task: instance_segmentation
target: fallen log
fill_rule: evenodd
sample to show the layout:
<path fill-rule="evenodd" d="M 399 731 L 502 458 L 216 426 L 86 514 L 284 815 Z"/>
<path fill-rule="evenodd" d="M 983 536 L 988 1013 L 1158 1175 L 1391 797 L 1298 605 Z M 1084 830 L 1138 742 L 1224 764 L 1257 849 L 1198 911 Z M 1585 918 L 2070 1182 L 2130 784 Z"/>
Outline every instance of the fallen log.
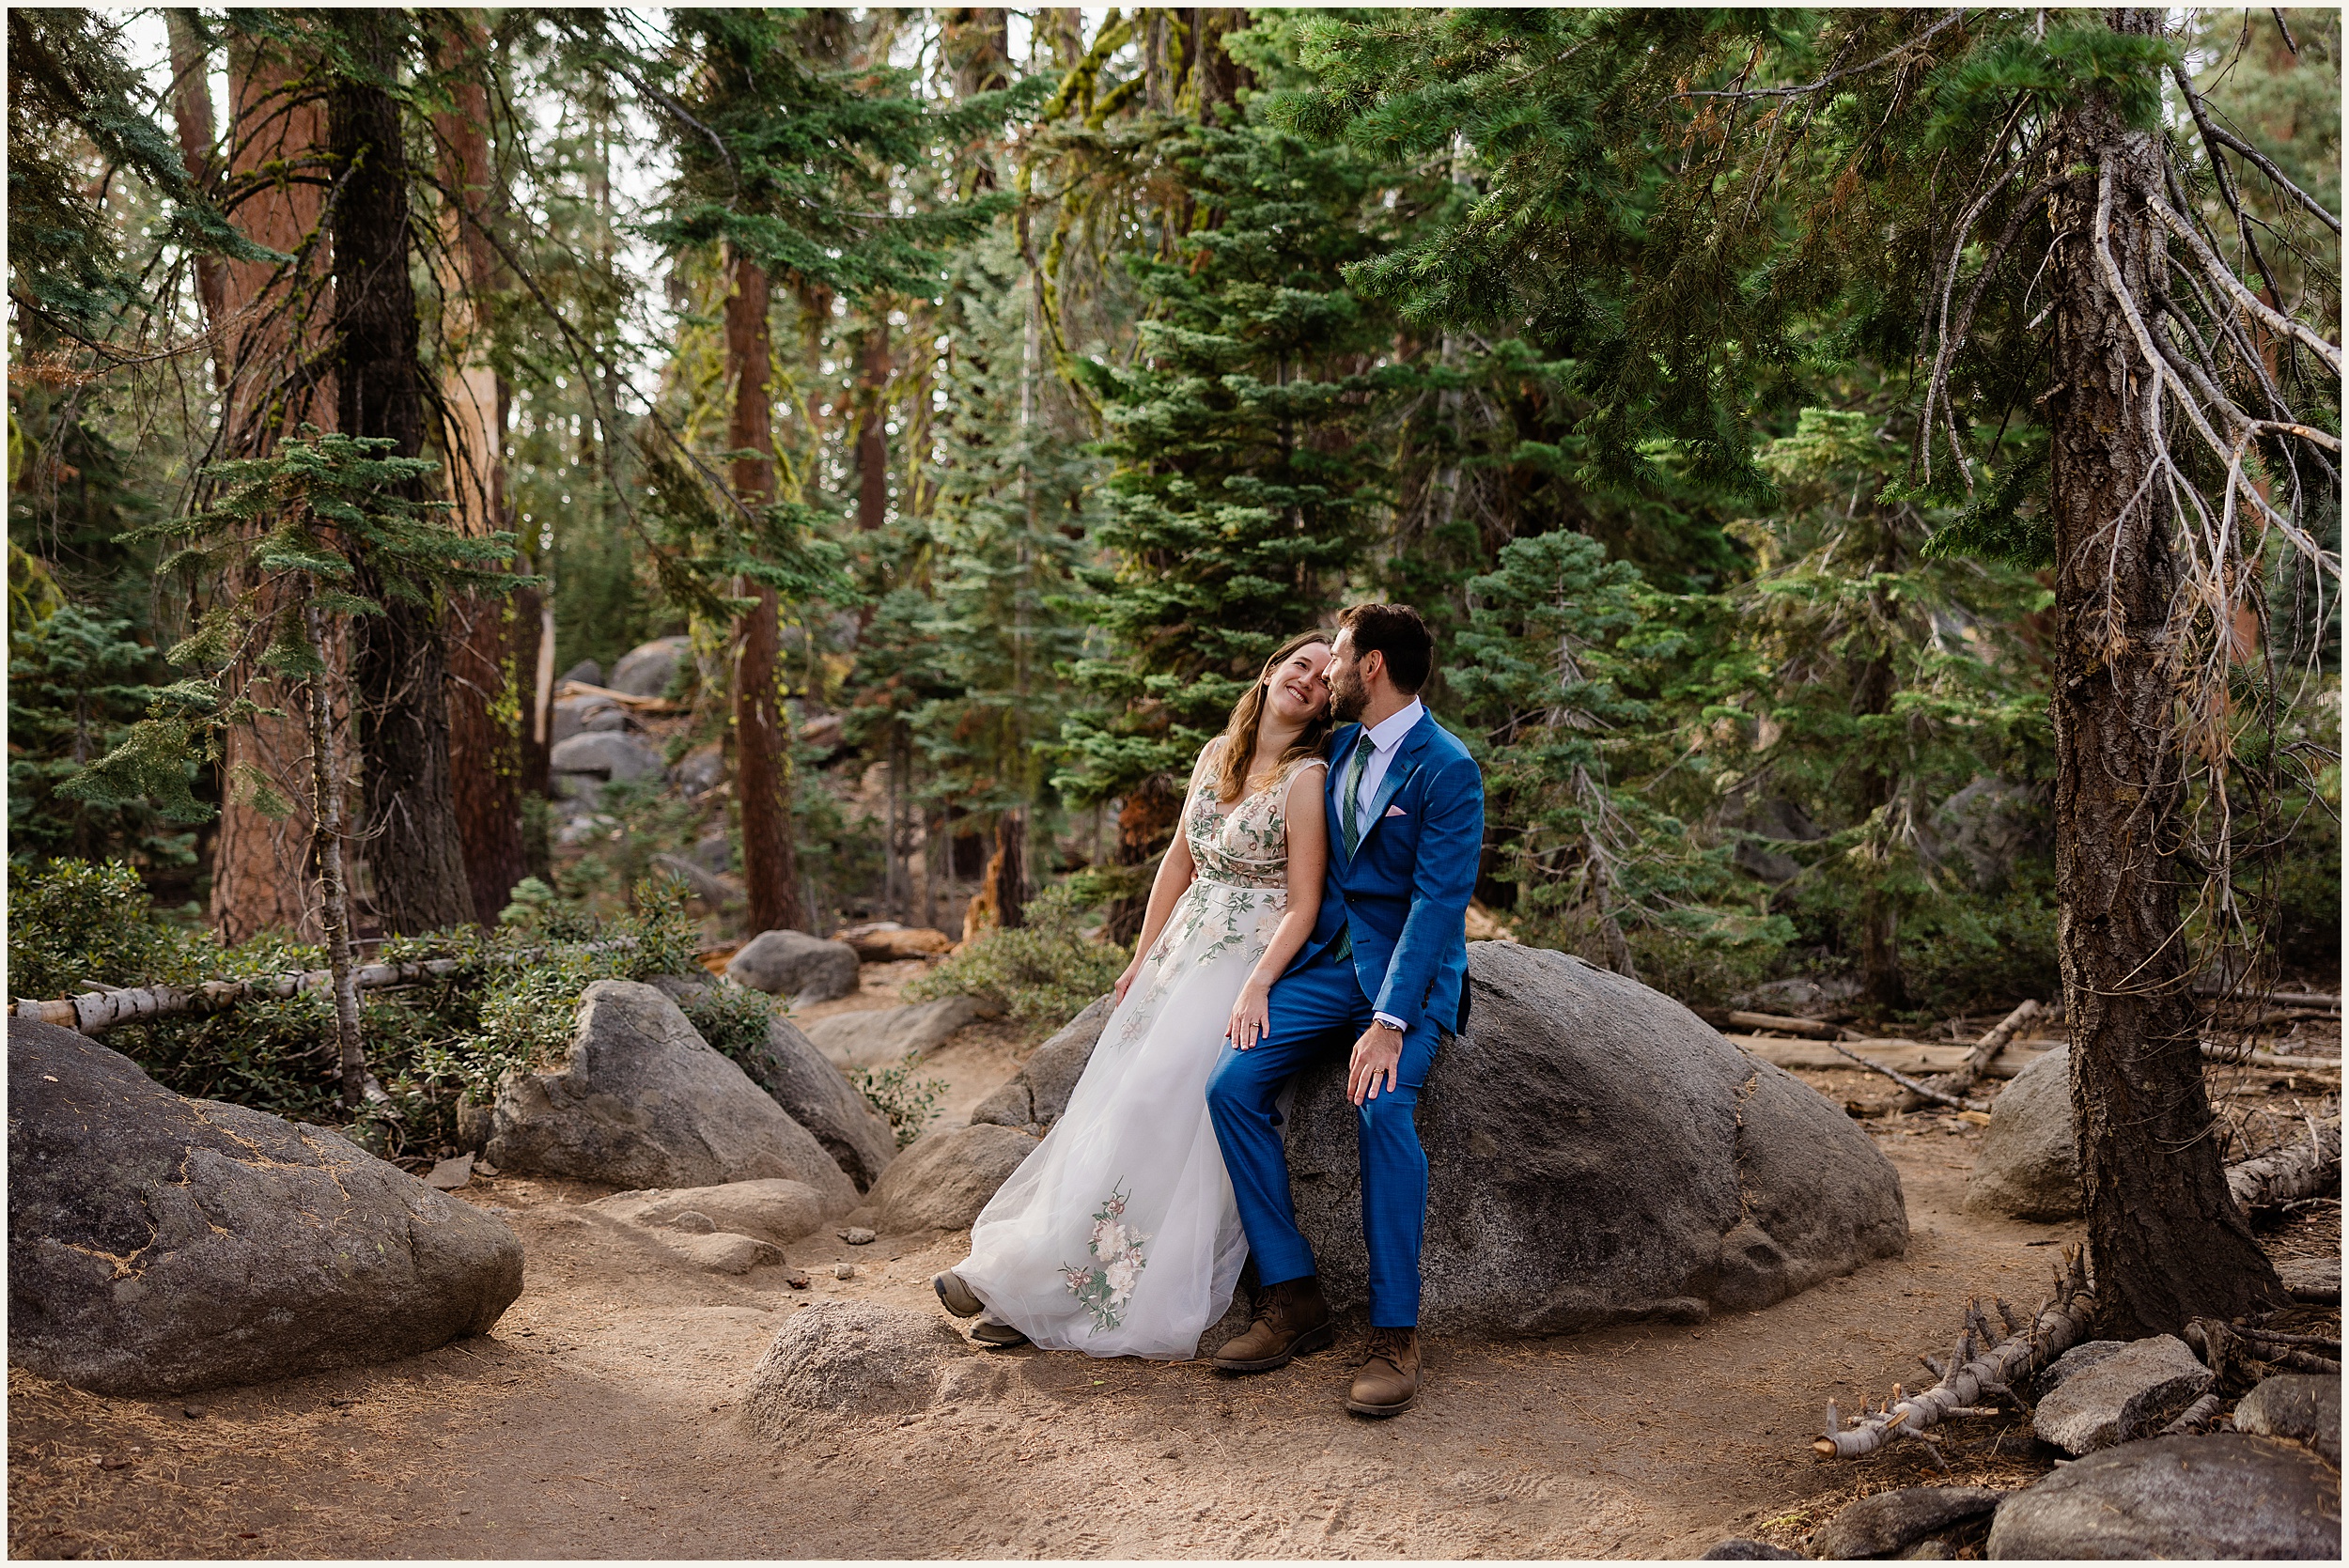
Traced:
<path fill-rule="evenodd" d="M 1925 1081 L 1947 1094 L 1964 1096 L 2026 1025 L 2036 1019 L 2044 1009 L 2036 1000 L 2025 1000 L 1982 1037 L 1956 1070 Z M 1901 1110 L 1915 1110 L 1926 1102 L 1913 1091 L 1903 1098 Z"/>
<path fill-rule="evenodd" d="M 2222 1065 L 2249 1066 L 2298 1072 L 2341 1072 L 2342 1063 L 2340 1058 L 2288 1055 L 2225 1046 L 2206 1041 L 2201 1047 L 2204 1061 Z"/>
<path fill-rule="evenodd" d="M 1851 1065 L 1836 1046 L 1917 1076 L 1951 1071 L 1962 1063 L 1972 1048 L 1960 1045 L 1928 1043 L 1896 1038 L 1874 1038 L 1842 1042 L 1769 1038 L 1747 1034 L 1726 1034 L 1724 1038 L 1753 1056 L 1786 1068 L 1838 1069 Z M 1989 1065 L 1983 1077 L 1991 1079 L 2011 1079 L 2042 1052 L 2035 1042 L 2015 1042 Z"/>
<path fill-rule="evenodd" d="M 2337 1175 L 2341 1158 L 2341 1129 L 2338 1121 L 2320 1126 L 2310 1122 L 2308 1141 L 2296 1141 L 2228 1167 L 2225 1174 L 2232 1196 L 2244 1212 L 2313 1195 Z"/>
<path fill-rule="evenodd" d="M 1828 1042 L 1829 1048 L 1852 1062 L 1888 1078 L 1908 1090 L 1912 1095 L 1963 1110 L 1984 1110 L 1988 1109 L 1986 1102 L 1975 1101 L 1946 1094 L 1890 1067 L 1869 1060 L 1833 1042 Z"/>
<path fill-rule="evenodd" d="M 303 993 L 331 991 L 332 971 L 323 970 L 290 971 L 246 981 L 208 980 L 192 986 L 94 987 L 70 999 L 46 1000 L 21 999 L 9 1004 L 8 1013 L 95 1035 L 118 1026 L 168 1017 L 219 1013 L 248 1000 L 287 1000 Z M 383 989 L 449 977 L 468 966 L 456 958 L 435 958 L 397 964 L 373 963 L 355 970 L 352 980 L 358 989 Z M 621 938 L 610 942 L 582 944 L 591 954 L 617 946 L 634 946 L 633 939 Z M 537 951 L 492 956 L 490 962 L 517 962 L 541 955 Z"/>
<path fill-rule="evenodd" d="M 1867 1411 L 1848 1421 L 1834 1400 L 1827 1402 L 1827 1431 L 1811 1445 L 1823 1457 L 1851 1459 L 1877 1452 L 1896 1436 L 1911 1436 L 1940 1459 L 1923 1430 L 1975 1404 L 1983 1393 L 2011 1394 L 2015 1385 L 2027 1380 L 2085 1336 L 2097 1308 L 2083 1248 L 2070 1247 L 2056 1276 L 2056 1296 L 2038 1310 L 2027 1329 L 2019 1329 L 2006 1302 L 1996 1302 L 2007 1332 L 1986 1350 L 1977 1350 L 1977 1333 L 1983 1343 L 1992 1342 L 1992 1329 L 1978 1302 L 1968 1305 L 1968 1323 L 1947 1360 L 1951 1370 L 1931 1390 L 1906 1398 L 1898 1385 L 1882 1411 Z"/>
<path fill-rule="evenodd" d="M 1838 1026 L 1820 1020 L 1732 1010 L 1728 1015 L 1728 1020 L 1733 1025 L 1748 1029 L 1795 1034 L 1812 1038 L 1833 1039 L 1841 1037 L 1843 1032 Z"/>
<path fill-rule="evenodd" d="M 2169 1436 L 2199 1432 L 2217 1418 L 2224 1403 L 2217 1393 L 2206 1393 L 2199 1398 L 2174 1420 L 2162 1428 L 2158 1436 Z"/>

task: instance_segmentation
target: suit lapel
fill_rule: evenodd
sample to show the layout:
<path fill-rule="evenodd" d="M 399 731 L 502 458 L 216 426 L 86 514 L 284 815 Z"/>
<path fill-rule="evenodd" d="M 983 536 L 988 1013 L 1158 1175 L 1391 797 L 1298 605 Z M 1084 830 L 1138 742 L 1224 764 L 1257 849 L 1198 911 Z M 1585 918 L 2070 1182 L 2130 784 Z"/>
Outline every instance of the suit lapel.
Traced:
<path fill-rule="evenodd" d="M 1361 824 L 1361 840 L 1365 845 L 1378 827 L 1394 798 L 1417 770 L 1431 720 L 1430 715 L 1423 714 L 1399 744 Z"/>

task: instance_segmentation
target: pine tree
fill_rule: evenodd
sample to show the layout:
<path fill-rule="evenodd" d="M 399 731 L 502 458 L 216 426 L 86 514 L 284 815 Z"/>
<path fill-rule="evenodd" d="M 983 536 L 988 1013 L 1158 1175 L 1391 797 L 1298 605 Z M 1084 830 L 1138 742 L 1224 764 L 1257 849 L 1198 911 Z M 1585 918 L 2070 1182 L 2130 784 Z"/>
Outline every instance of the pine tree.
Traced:
<path fill-rule="evenodd" d="M 2240 587 L 2297 559 L 2336 579 L 2339 560 L 2310 530 L 2336 511 L 2340 352 L 2318 330 L 2338 313 L 2330 293 L 2286 310 L 2249 221 L 2202 222 L 2193 191 L 2210 191 L 2232 220 L 2239 183 L 2282 179 L 2214 125 L 2155 12 L 1843 12 L 1812 32 L 1766 13 L 1444 11 L 1391 23 L 1322 23 L 1310 54 L 1328 85 L 1286 101 L 1285 124 L 1420 158 L 1465 137 L 1486 172 L 1485 195 L 1467 214 L 1358 271 L 1359 286 L 1423 325 L 1520 322 L 1546 353 L 1577 361 L 1597 469 L 1636 472 L 1645 440 L 1669 438 L 1701 477 L 1754 488 L 1750 432 L 1778 367 L 1858 355 L 1916 371 L 1913 494 L 1965 504 L 2015 422 L 2045 425 L 2046 481 L 1995 489 L 1960 519 L 1948 544 L 1999 549 L 2026 537 L 2054 561 L 2060 929 L 2092 1243 L 2119 1321 L 2147 1330 L 2246 1311 L 2279 1288 L 2224 1186 L 2199 1062 L 2175 846 L 2184 832 L 2226 814 L 2187 814 L 2196 757 L 2223 769 L 2234 744 L 2238 604 L 2256 622 L 2266 600 Z M 2214 915 L 2239 920 L 2220 873 L 2205 890 Z M 2204 862 L 2232 862 L 2224 826 Z"/>
<path fill-rule="evenodd" d="M 1078 662 L 1075 678 L 1105 706 L 1072 718 L 1064 733 L 1070 760 L 1056 781 L 1080 800 L 1122 796 L 1119 860 L 1136 866 L 1155 855 L 1173 828 L 1182 777 L 1264 658 L 1283 637 L 1320 622 L 1335 606 L 1378 497 L 1379 463 L 1362 435 L 1381 384 L 1374 366 L 1381 326 L 1346 285 L 1341 270 L 1365 254 L 1369 241 L 1357 218 L 1372 185 L 1363 161 L 1251 124 L 1178 126 L 1160 154 L 1179 178 L 1187 221 L 1172 221 L 1162 253 L 1128 257 L 1146 306 L 1131 367 L 1079 361 L 1074 368 L 1102 405 L 1105 454 L 1119 460 L 1096 539 L 1111 564 L 1088 570 L 1090 613 L 1114 652 Z"/>

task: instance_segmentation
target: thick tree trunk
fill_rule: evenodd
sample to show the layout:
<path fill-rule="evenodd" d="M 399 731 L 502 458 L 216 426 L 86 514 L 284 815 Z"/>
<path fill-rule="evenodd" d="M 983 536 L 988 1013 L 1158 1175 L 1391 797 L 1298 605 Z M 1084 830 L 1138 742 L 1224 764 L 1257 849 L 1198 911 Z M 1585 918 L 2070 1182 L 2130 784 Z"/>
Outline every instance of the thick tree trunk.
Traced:
<path fill-rule="evenodd" d="M 2057 555 L 2054 726 L 2060 768 L 2057 790 L 2058 937 L 2071 1040 L 2071 1082 L 2098 1292 L 2120 1337 L 2180 1329 L 2193 1316 L 2231 1318 L 2284 1295 L 2228 1188 L 2203 1079 L 2180 905 L 2177 854 L 2185 761 L 2174 719 L 2175 683 L 2168 667 L 2176 574 L 2159 484 L 2150 482 L 2158 439 L 2144 393 L 2146 370 L 2098 260 L 2098 169 L 2111 169 L 2108 254 L 2140 300 L 2163 291 L 2164 245 L 2144 204 L 2162 183 L 2157 133 L 2128 131 L 2101 99 L 2080 104 L 2054 147 L 2055 165 L 2081 172 L 2054 200 L 2056 339 L 2050 413 Z M 2118 11 L 2114 25 L 2134 32 L 2158 29 L 2160 12 Z"/>
<path fill-rule="evenodd" d="M 330 430 L 336 425 L 327 249 L 319 241 L 328 141 L 324 104 L 291 85 L 308 73 L 311 61 L 288 58 L 282 47 L 235 34 L 229 49 L 231 148 L 228 166 L 236 225 L 257 243 L 296 257 L 290 265 L 225 260 L 217 270 L 217 297 L 198 279 L 214 338 L 215 380 L 222 392 L 217 457 L 258 458 L 304 422 Z M 294 809 L 290 817 L 273 821 L 226 790 L 212 852 L 209 922 L 224 941 L 237 943 L 272 929 L 315 942 L 325 933 L 311 897 L 313 828 L 306 729 L 296 691 L 265 681 L 284 717 L 261 716 L 224 737 L 223 779 L 251 767 L 272 780 Z M 209 85 L 198 68 L 182 85 L 181 148 L 193 173 L 210 156 Z M 339 675 L 347 652 L 338 637 L 325 650 Z M 202 55 L 183 21 L 174 43 Z"/>
<path fill-rule="evenodd" d="M 164 10 L 174 82 L 172 100 L 175 123 L 185 167 L 199 186 L 212 189 L 215 159 L 215 117 L 210 85 L 210 54 L 197 32 L 193 9 L 174 8 Z M 194 258 L 196 290 L 210 333 L 222 334 L 227 318 L 227 274 L 222 257 L 207 255 Z M 212 362 L 216 390 L 226 390 L 228 370 L 225 346 L 215 341 Z"/>
<path fill-rule="evenodd" d="M 885 428 L 886 410 L 883 394 L 891 369 L 887 318 L 876 303 L 875 318 L 863 335 L 859 357 L 859 423 L 857 432 L 857 458 L 859 475 L 858 527 L 864 532 L 878 531 L 885 523 L 888 499 L 888 446 Z"/>
<path fill-rule="evenodd" d="M 749 922 L 752 931 L 800 927 L 804 921 L 798 887 L 789 797 L 788 716 L 781 698 L 779 610 L 775 589 L 742 579 L 735 584 L 738 597 L 755 597 L 757 606 L 737 625 L 732 685 L 738 790 Z M 771 359 L 770 279 L 753 259 L 737 252 L 730 260 L 735 287 L 725 305 L 727 374 L 734 395 L 728 439 L 731 448 L 754 454 L 736 460 L 731 477 L 743 503 L 754 507 L 773 499 L 776 492 L 769 386 Z"/>
<path fill-rule="evenodd" d="M 451 795 L 445 660 L 437 609 L 385 597 L 362 564 L 362 589 L 382 601 L 386 613 L 355 618 L 351 669 L 362 755 L 366 843 L 379 918 L 385 933 L 411 934 L 472 921 L 475 913 Z M 399 456 L 422 454 L 424 427 L 416 303 L 410 273 L 408 174 L 398 106 L 386 89 L 371 82 L 342 76 L 329 90 L 330 136 L 339 187 L 334 213 L 335 318 L 339 346 L 338 402 L 343 430 L 353 436 L 391 438 Z M 370 19 L 351 24 L 374 68 L 388 76 L 396 65 L 397 13 L 350 13 Z"/>
<path fill-rule="evenodd" d="M 468 536 L 483 537 L 505 525 L 502 393 L 489 360 L 488 303 L 495 287 L 497 260 L 488 229 L 493 197 L 488 144 L 487 39 L 477 11 L 448 23 L 439 42 L 443 65 L 455 70 L 452 110 L 434 116 L 443 190 L 442 265 L 443 301 L 443 442 L 457 524 Z M 526 872 L 521 809 L 522 706 L 515 698 L 517 681 L 529 683 L 536 672 L 518 660 L 522 625 L 506 600 L 477 596 L 452 596 L 447 608 L 449 748 L 452 798 L 475 916 L 491 924 Z"/>

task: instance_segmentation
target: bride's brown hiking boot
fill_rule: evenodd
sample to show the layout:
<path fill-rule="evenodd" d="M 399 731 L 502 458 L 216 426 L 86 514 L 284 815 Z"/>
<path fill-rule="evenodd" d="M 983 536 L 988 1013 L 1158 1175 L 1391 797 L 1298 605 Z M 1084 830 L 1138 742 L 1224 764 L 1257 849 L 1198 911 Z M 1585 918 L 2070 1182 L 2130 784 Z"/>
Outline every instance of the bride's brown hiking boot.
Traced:
<path fill-rule="evenodd" d="M 1212 1358 L 1212 1365 L 1221 1371 L 1244 1373 L 1265 1372 L 1285 1365 L 1293 1357 L 1326 1348 L 1333 1343 L 1334 1333 L 1330 1313 L 1315 1275 L 1264 1287 L 1256 1293 L 1251 1327 L 1223 1345 Z"/>
<path fill-rule="evenodd" d="M 1355 1413 L 1374 1417 L 1392 1416 L 1412 1407 L 1417 1396 L 1422 1364 L 1416 1328 L 1373 1327 L 1370 1331 L 1365 1358 L 1351 1386 L 1346 1408 Z"/>

